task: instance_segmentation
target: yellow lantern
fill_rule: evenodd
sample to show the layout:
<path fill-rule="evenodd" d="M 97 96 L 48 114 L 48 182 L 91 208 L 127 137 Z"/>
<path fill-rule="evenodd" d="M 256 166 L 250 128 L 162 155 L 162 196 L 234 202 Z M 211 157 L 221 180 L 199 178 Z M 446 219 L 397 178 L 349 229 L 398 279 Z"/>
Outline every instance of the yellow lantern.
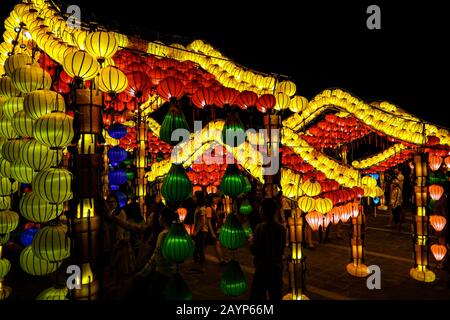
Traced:
<path fill-rule="evenodd" d="M 72 198 L 71 181 L 72 183 L 72 174 L 68 170 L 59 168 L 49 168 L 42 171 L 35 175 L 32 182 L 32 188 L 35 193 L 42 199 L 47 201 L 51 204 L 60 204 Z"/>
<path fill-rule="evenodd" d="M 128 45 L 128 37 L 125 35 L 120 33 L 114 32 L 114 33 L 119 51 L 120 49 L 121 48 L 126 48 Z"/>
<path fill-rule="evenodd" d="M 54 263 L 43 259 L 38 258 L 34 253 L 31 245 L 22 250 L 20 257 L 20 265 L 23 271 L 29 274 L 36 276 L 40 276 L 47 275 L 54 272 L 58 269 L 62 262 L 58 262 Z"/>
<path fill-rule="evenodd" d="M 63 62 L 63 67 L 66 72 L 72 77 L 77 79 L 88 80 L 92 79 L 98 74 L 99 68 L 99 63 L 88 53 L 82 50 L 73 52 L 66 55 Z"/>
<path fill-rule="evenodd" d="M 11 265 L 10 261 L 4 258 L 0 258 L 0 281 L 9 273 Z"/>
<path fill-rule="evenodd" d="M 6 234 L 11 232 L 16 229 L 19 223 L 19 216 L 16 212 L 8 210 L 3 210 L 5 211 L 0 211 L 0 235 Z"/>
<path fill-rule="evenodd" d="M 56 165 L 61 161 L 62 157 L 62 151 L 60 150 L 51 149 L 35 140 L 30 140 L 23 144 L 20 150 L 20 160 L 26 165 L 36 171 L 40 171 Z"/>
<path fill-rule="evenodd" d="M 63 148 L 68 146 L 71 142 L 73 138 L 74 134 L 73 125 L 73 118 L 61 112 L 56 112 L 44 115 L 35 122 L 34 127 L 34 136 L 37 141 L 49 147 L 59 148 Z"/>
<path fill-rule="evenodd" d="M 147 53 L 149 53 L 158 56 L 164 56 L 167 54 L 168 50 L 167 46 L 165 46 L 162 42 L 158 41 L 154 41 L 156 42 L 149 42 L 148 44 Z"/>
<path fill-rule="evenodd" d="M 38 223 L 45 223 L 54 219 L 61 215 L 63 211 L 63 204 L 53 205 L 37 196 L 34 192 L 29 192 L 24 194 L 21 198 L 19 202 L 19 209 L 22 216 L 31 221 Z"/>
<path fill-rule="evenodd" d="M 31 119 L 35 120 L 46 114 L 56 111 L 65 112 L 65 102 L 63 96 L 53 91 L 49 90 L 36 90 L 26 95 L 23 102 L 23 108 L 25 112 Z"/>
<path fill-rule="evenodd" d="M 19 91 L 26 93 L 39 89 L 50 89 L 52 82 L 50 74 L 46 71 L 40 67 L 35 65 L 25 65 L 20 67 L 15 70 L 12 76 L 12 81 Z"/>
<path fill-rule="evenodd" d="M 6 76 L 0 78 L 0 96 L 7 97 L 7 98 L 16 97 L 20 95 L 21 93 L 15 86 L 12 82 L 10 77 Z"/>
<path fill-rule="evenodd" d="M 1 116 L 0 119 L 0 137 L 8 139 L 13 139 L 18 138 L 18 136 L 13 128 L 11 124 L 11 120 L 10 120 L 4 116 Z"/>
<path fill-rule="evenodd" d="M 321 186 L 319 182 L 311 180 L 308 180 L 303 183 L 302 183 L 301 187 L 304 193 L 309 196 L 312 197 L 316 196 L 316 195 L 320 194 L 321 190 Z"/>
<path fill-rule="evenodd" d="M 365 185 L 371 189 L 376 187 L 377 185 L 377 180 L 375 179 L 371 176 L 364 176 L 361 181 L 362 185 Z"/>
<path fill-rule="evenodd" d="M 106 93 L 111 94 L 115 94 L 125 91 L 128 86 L 128 80 L 125 74 L 116 67 L 111 66 L 104 68 L 100 71 L 98 84 L 100 90 Z"/>
<path fill-rule="evenodd" d="M 51 262 L 59 262 L 69 257 L 70 255 L 70 238 L 66 236 L 67 229 L 61 225 L 55 226 L 47 226 L 39 230 L 36 234 L 31 245 L 33 252 L 37 258 L 45 260 Z"/>
<path fill-rule="evenodd" d="M 26 115 L 25 111 L 18 111 L 20 112 L 16 112 L 12 120 L 12 126 L 17 135 L 23 137 L 32 137 L 33 135 L 33 126 L 34 122 L 31 118 Z"/>
<path fill-rule="evenodd" d="M 104 60 L 104 59 L 112 57 L 117 51 L 118 47 L 115 34 L 112 32 L 97 31 L 97 32 L 90 33 L 86 36 L 85 43 L 85 50 L 90 54 L 100 60 Z"/>
<path fill-rule="evenodd" d="M 296 86 L 294 82 L 290 81 L 281 81 L 283 82 L 279 82 L 276 87 L 276 92 L 279 93 L 283 93 L 290 97 L 294 96 L 296 92 Z"/>
<path fill-rule="evenodd" d="M 33 169 L 25 165 L 19 161 L 14 161 L 16 162 L 11 163 L 11 177 L 17 181 L 19 182 L 28 184 L 32 182 L 33 177 L 35 173 Z"/>
<path fill-rule="evenodd" d="M 51 301 L 56 300 L 54 301 L 63 300 L 68 300 L 68 288 L 66 287 L 60 287 L 56 288 L 54 287 L 50 287 L 39 294 L 36 299 L 37 300 Z"/>
<path fill-rule="evenodd" d="M 4 210 L 11 209 L 11 196 L 4 196 L 0 197 L 0 210 Z"/>
<path fill-rule="evenodd" d="M 11 173 L 11 162 L 10 162 L 5 159 L 0 159 L 0 176 L 6 178 L 12 178 Z"/>
<path fill-rule="evenodd" d="M 331 211 L 333 207 L 333 203 L 331 199 L 327 198 L 320 198 L 316 200 L 316 204 L 315 207 L 316 211 L 317 211 L 322 214 L 325 214 Z"/>
<path fill-rule="evenodd" d="M 6 142 L 5 142 L 2 147 L 1 153 L 3 158 L 11 162 L 12 162 L 16 161 L 20 159 L 20 150 L 24 143 L 24 141 L 20 140 L 11 140 Z"/>
<path fill-rule="evenodd" d="M 32 62 L 32 57 L 27 54 L 16 54 L 9 56 L 5 61 L 4 65 L 5 73 L 11 78 L 15 70 L 22 66 L 33 63 Z"/>
<path fill-rule="evenodd" d="M 6 100 L 3 106 L 3 114 L 6 118 L 11 119 L 13 118 L 16 112 L 23 110 L 24 104 L 24 98 L 20 97 L 14 97 L 7 100 Z"/>
<path fill-rule="evenodd" d="M 274 109 L 279 111 L 282 110 L 288 109 L 290 104 L 290 100 L 289 96 L 284 93 L 280 92 L 275 95 L 276 99 L 276 104 L 274 107 Z"/>
<path fill-rule="evenodd" d="M 306 109 L 308 105 L 308 101 L 305 97 L 299 96 L 295 96 L 291 99 L 290 103 L 289 108 L 292 112 L 298 113 L 301 112 Z"/>

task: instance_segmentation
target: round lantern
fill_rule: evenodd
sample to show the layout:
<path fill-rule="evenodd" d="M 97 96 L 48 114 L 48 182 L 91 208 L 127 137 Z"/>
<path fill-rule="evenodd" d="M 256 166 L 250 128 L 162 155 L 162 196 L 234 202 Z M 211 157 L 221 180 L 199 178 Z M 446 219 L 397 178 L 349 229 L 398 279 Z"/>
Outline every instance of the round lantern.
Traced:
<path fill-rule="evenodd" d="M 244 245 L 246 241 L 246 236 L 243 228 L 236 215 L 234 214 L 229 214 L 227 217 L 219 235 L 219 240 L 222 245 L 230 250 L 234 250 Z"/>
<path fill-rule="evenodd" d="M 431 247 L 431 251 L 435 259 L 439 262 L 443 260 L 447 253 L 447 247 L 444 245 L 437 244 L 433 244 Z"/>
<path fill-rule="evenodd" d="M 127 182 L 127 178 L 126 173 L 124 170 L 120 169 L 116 169 L 109 172 L 108 175 L 109 183 L 113 185 L 121 185 L 126 183 Z"/>
<path fill-rule="evenodd" d="M 321 193 L 321 187 L 320 183 L 314 180 L 308 180 L 303 183 L 302 182 L 301 188 L 305 194 L 311 197 L 315 196 Z"/>
<path fill-rule="evenodd" d="M 74 52 L 72 52 L 66 55 L 64 59 L 63 64 L 64 71 L 68 74 L 73 78 L 85 80 L 89 80 L 95 77 L 98 73 L 99 69 L 99 65 L 95 58 L 88 53 L 82 50 Z"/>
<path fill-rule="evenodd" d="M 430 218 L 430 223 L 434 229 L 438 232 L 441 232 L 445 227 L 446 223 L 446 219 L 444 216 L 438 215 L 431 215 Z"/>
<path fill-rule="evenodd" d="M 194 243 L 181 222 L 173 222 L 171 227 L 162 245 L 161 251 L 163 256 L 168 260 L 174 263 L 181 263 L 194 254 Z"/>
<path fill-rule="evenodd" d="M 214 104 L 215 98 L 215 92 L 212 88 L 208 88 L 202 87 L 195 91 L 192 97 L 192 101 L 195 105 L 197 107 L 201 109 L 202 109 L 206 106 L 210 106 Z"/>
<path fill-rule="evenodd" d="M 18 136 L 25 137 L 33 137 L 33 129 L 34 121 L 29 117 L 28 117 L 24 111 L 18 111 L 14 116 L 11 123 L 13 129 Z"/>
<path fill-rule="evenodd" d="M 236 260 L 231 260 L 227 265 L 222 276 L 220 280 L 220 286 L 221 290 L 225 295 L 235 297 L 242 295 L 247 289 L 247 282 L 245 276 L 240 267 L 239 262 L 235 261 Z"/>
<path fill-rule="evenodd" d="M 174 146 L 182 142 L 182 137 L 178 136 L 175 140 L 172 140 L 172 134 L 175 130 L 179 129 L 183 129 L 189 132 L 189 127 L 184 115 L 182 111 L 178 108 L 174 106 L 171 106 L 163 121 L 162 125 L 161 125 L 159 138 L 163 141 L 173 146 Z"/>
<path fill-rule="evenodd" d="M 104 68 L 100 71 L 99 76 L 98 84 L 100 90 L 106 93 L 111 94 L 116 94 L 125 91 L 128 86 L 128 80 L 125 74 L 120 70 L 116 67 L 111 66 Z"/>
<path fill-rule="evenodd" d="M 23 246 L 26 247 L 30 246 L 35 235 L 39 230 L 39 229 L 35 227 L 31 227 L 23 231 L 20 237 L 20 241 Z"/>
<path fill-rule="evenodd" d="M 16 88 L 23 93 L 29 93 L 35 90 L 40 89 L 50 89 L 52 83 L 52 79 L 49 73 L 40 67 L 32 65 L 26 65 L 20 67 L 14 71 L 11 79 Z"/>
<path fill-rule="evenodd" d="M 16 97 L 20 95 L 21 93 L 15 86 L 12 82 L 10 77 L 6 76 L 0 78 L 0 96 L 7 97 L 7 98 Z"/>
<path fill-rule="evenodd" d="M 40 276 L 47 275 L 54 272 L 58 269 L 62 262 L 50 262 L 46 260 L 38 258 L 34 253 L 31 245 L 30 245 L 23 249 L 20 255 L 20 265 L 23 271 L 31 275 L 36 276 Z"/>
<path fill-rule="evenodd" d="M 258 95 L 255 93 L 251 91 L 243 90 L 237 97 L 235 101 L 235 102 L 241 109 L 245 110 L 249 108 L 249 107 L 256 106 L 256 104 L 258 100 Z"/>
<path fill-rule="evenodd" d="M 276 104 L 274 107 L 274 109 L 278 111 L 285 110 L 289 108 L 290 100 L 289 96 L 281 92 L 276 94 Z"/>
<path fill-rule="evenodd" d="M 93 56 L 100 60 L 104 60 L 105 59 L 110 58 L 115 54 L 118 49 L 118 45 L 117 43 L 115 34 L 112 32 L 97 31 L 97 32 L 90 33 L 86 36 L 85 43 L 84 41 L 86 51 Z"/>
<path fill-rule="evenodd" d="M 68 291 L 67 287 L 63 287 L 59 288 L 52 287 L 47 289 L 42 292 L 37 296 L 36 300 L 53 301 L 64 300 L 68 300 Z"/>
<path fill-rule="evenodd" d="M 366 176 L 364 176 L 361 181 L 362 185 L 365 185 L 370 188 L 375 188 L 377 185 L 377 180 L 375 180 L 372 176 L 368 175 Z"/>
<path fill-rule="evenodd" d="M 66 236 L 67 228 L 61 225 L 56 226 L 48 226 L 43 228 L 39 230 L 35 237 L 31 246 L 34 254 L 37 258 L 45 260 L 51 262 L 59 262 L 69 257 L 70 255 L 70 238 Z"/>
<path fill-rule="evenodd" d="M 240 172 L 236 164 L 228 164 L 226 171 L 222 178 L 220 185 L 220 189 L 224 195 L 227 195 L 231 197 L 235 197 L 243 193 L 245 185 Z"/>
<path fill-rule="evenodd" d="M 17 181 L 22 183 L 29 184 L 32 182 L 33 177 L 35 173 L 33 169 L 25 165 L 19 161 L 16 161 L 11 164 L 11 169 L 10 167 L 11 173 L 11 177 Z"/>
<path fill-rule="evenodd" d="M 192 294 L 187 285 L 179 273 L 175 273 L 170 279 L 165 288 L 163 293 L 165 298 L 168 300 L 192 300 Z"/>
<path fill-rule="evenodd" d="M 4 234 L 9 233 L 16 229 L 18 225 L 19 221 L 19 215 L 15 212 L 8 210 L 3 210 L 5 211 L 0 211 L 0 234 Z"/>
<path fill-rule="evenodd" d="M 58 217 L 63 211 L 63 204 L 53 205 L 37 196 L 36 196 L 34 192 L 26 192 L 21 198 L 19 202 L 19 209 L 22 216 L 31 221 L 38 223 L 45 223 L 54 219 Z"/>
<path fill-rule="evenodd" d="M 124 125 L 120 123 L 115 123 L 110 126 L 109 125 L 108 132 L 109 136 L 115 139 L 120 139 L 126 136 L 127 134 L 127 127 Z"/>
<path fill-rule="evenodd" d="M 12 181 L 8 178 L 2 177 L 0 179 L 0 196 L 7 196 L 14 193 L 18 190 L 18 183 L 17 181 L 11 182 Z M 1 231 L 0 233 L 1 235 Z"/>
<path fill-rule="evenodd" d="M 276 99 L 274 95 L 270 94 L 265 94 L 261 96 L 260 96 L 256 104 L 258 110 L 264 113 L 273 108 L 276 104 Z"/>
<path fill-rule="evenodd" d="M 42 199 L 47 201 L 51 204 L 60 204 L 72 198 L 72 192 L 71 188 L 72 178 L 72 174 L 68 170 L 59 168 L 49 168 L 44 170 L 43 170 L 35 175 L 32 182 L 32 189 L 35 194 Z"/>
<path fill-rule="evenodd" d="M 432 171 L 438 171 L 442 163 L 442 158 L 439 156 L 429 156 L 428 163 L 429 161 L 429 165 Z"/>
<path fill-rule="evenodd" d="M 333 201 L 328 198 L 320 198 L 316 200 L 315 209 L 317 211 L 322 214 L 325 214 L 329 212 L 333 207 Z"/>
<path fill-rule="evenodd" d="M 239 213 L 243 215 L 249 215 L 253 209 L 250 203 L 246 198 L 241 204 L 239 208 Z"/>
<path fill-rule="evenodd" d="M 51 149 L 35 140 L 30 140 L 21 145 L 19 158 L 22 163 L 36 171 L 40 171 L 48 168 L 58 164 L 56 163 L 62 159 L 62 154 L 61 150 L 57 150 Z"/>
<path fill-rule="evenodd" d="M 21 111 L 24 109 L 24 98 L 22 97 L 12 97 L 14 98 L 10 98 L 4 102 L 3 107 L 3 115 L 7 118 L 12 120 L 16 112 Z"/>
<path fill-rule="evenodd" d="M 181 98 L 184 92 L 184 86 L 182 81 L 176 78 L 172 77 L 167 77 L 161 81 L 158 85 L 157 90 L 158 95 L 166 101 L 169 101 L 173 99 L 177 99 Z"/>
<path fill-rule="evenodd" d="M 323 215 L 320 213 L 316 211 L 311 211 L 313 212 L 309 212 L 305 217 L 306 221 L 313 231 L 318 231 L 323 222 Z"/>
<path fill-rule="evenodd" d="M 175 164 L 173 163 L 168 173 L 164 179 L 161 190 L 163 197 L 168 200 L 172 202 L 178 203 L 184 200 L 189 197 L 192 193 L 192 184 L 187 175 L 184 168 L 182 164 Z"/>
<path fill-rule="evenodd" d="M 0 137 L 8 139 L 15 139 L 19 137 L 13 128 L 11 120 L 4 116 L 1 116 L 0 119 Z"/>
<path fill-rule="evenodd" d="M 0 258 L 0 280 L 4 278 L 9 273 L 11 266 L 11 265 L 10 261 L 4 258 Z"/>
<path fill-rule="evenodd" d="M 434 201 L 438 201 L 442 196 L 444 192 L 444 188 L 442 186 L 435 184 L 430 186 L 429 185 L 429 190 L 430 196 Z"/>
<path fill-rule="evenodd" d="M 26 54 L 15 54 L 10 56 L 5 60 L 4 65 L 4 69 L 6 74 L 11 77 L 13 75 L 14 71 L 20 67 L 28 64 L 32 64 L 32 58 L 30 55 Z"/>
<path fill-rule="evenodd" d="M 299 208 L 304 212 L 310 212 L 314 210 L 316 206 L 316 201 L 315 199 L 308 196 L 304 196 L 299 198 L 298 203 Z"/>
<path fill-rule="evenodd" d="M 127 156 L 128 156 L 126 150 L 119 146 L 114 146 L 108 150 L 107 155 L 112 165 L 115 166 L 122 162 L 122 161 L 126 160 Z"/>
<path fill-rule="evenodd" d="M 294 82 L 290 81 L 282 81 L 278 83 L 276 87 L 276 92 L 279 93 L 283 93 L 291 97 L 296 94 L 296 86 Z"/>
<path fill-rule="evenodd" d="M 12 208 L 11 207 L 11 196 L 1 196 L 0 199 L 0 210 L 4 210 Z"/>
<path fill-rule="evenodd" d="M 2 147 L 1 154 L 2 158 L 12 163 L 13 162 L 20 160 L 20 151 L 23 145 L 24 145 L 24 141 L 22 140 L 11 140 L 6 142 L 5 142 Z"/>
<path fill-rule="evenodd" d="M 246 135 L 245 128 L 243 124 L 239 118 L 236 112 L 230 112 L 228 115 L 222 130 L 222 142 L 232 147 L 237 147 L 242 144 L 245 140 Z"/>
<path fill-rule="evenodd" d="M 305 97 L 299 96 L 294 96 L 293 98 L 292 96 L 289 106 L 289 110 L 295 113 L 299 113 L 306 109 L 308 105 L 308 101 Z"/>
<path fill-rule="evenodd" d="M 28 117 L 34 120 L 38 119 L 42 116 L 55 111 L 65 112 L 65 102 L 63 96 L 53 91 L 49 90 L 36 90 L 26 95 L 23 102 L 23 108 Z"/>
<path fill-rule="evenodd" d="M 34 127 L 34 136 L 37 141 L 46 146 L 56 148 L 63 148 L 68 146 L 71 142 L 74 136 L 73 121 L 72 117 L 60 112 L 55 112 L 48 114 L 44 115 L 35 122 Z"/>

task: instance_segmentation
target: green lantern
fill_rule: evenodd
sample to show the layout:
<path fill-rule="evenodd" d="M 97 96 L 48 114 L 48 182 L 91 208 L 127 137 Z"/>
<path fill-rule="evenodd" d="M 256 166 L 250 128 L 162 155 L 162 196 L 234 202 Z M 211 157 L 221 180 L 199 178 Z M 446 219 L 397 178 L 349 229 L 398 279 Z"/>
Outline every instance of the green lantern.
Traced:
<path fill-rule="evenodd" d="M 64 287 L 59 288 L 53 287 L 51 287 L 43 291 L 37 296 L 36 300 L 68 300 L 67 296 L 68 294 L 68 288 Z"/>
<path fill-rule="evenodd" d="M 242 295 L 247 289 L 247 281 L 243 272 L 238 262 L 232 259 L 227 265 L 225 270 L 221 278 L 220 282 L 220 286 L 221 290 L 225 295 L 235 297 Z"/>
<path fill-rule="evenodd" d="M 223 194 L 231 197 L 235 197 L 243 193 L 244 189 L 244 182 L 242 178 L 242 175 L 239 170 L 236 164 L 228 164 L 226 171 L 221 181 L 220 188 Z"/>
<path fill-rule="evenodd" d="M 429 176 L 429 184 L 442 184 L 446 183 L 447 179 L 445 175 L 440 172 L 436 174 L 436 173 L 431 172 Z"/>
<path fill-rule="evenodd" d="M 58 262 L 54 263 L 38 258 L 34 253 L 32 249 L 31 245 L 22 250 L 20 257 L 20 265 L 23 271 L 27 273 L 32 275 L 39 276 L 46 275 L 54 272 L 58 269 L 62 262 Z"/>
<path fill-rule="evenodd" d="M 9 273 L 11 266 L 11 265 L 10 261 L 4 258 L 0 258 L 0 279 L 4 278 Z"/>
<path fill-rule="evenodd" d="M 174 146 L 181 142 L 182 138 L 181 136 L 173 140 L 172 139 L 172 133 L 177 129 L 184 129 L 189 131 L 189 127 L 184 115 L 180 109 L 173 104 L 169 109 L 169 110 L 164 119 L 160 129 L 160 133 L 159 138 L 163 141 L 173 146 Z"/>
<path fill-rule="evenodd" d="M 250 214 L 252 210 L 252 206 L 251 205 L 247 199 L 245 199 L 241 204 L 240 208 L 239 209 L 240 214 L 245 215 L 246 215 Z"/>
<path fill-rule="evenodd" d="M 180 274 L 176 272 L 171 278 L 166 286 L 164 290 L 164 295 L 167 300 L 192 300 L 192 293 Z"/>
<path fill-rule="evenodd" d="M 3 245 L 5 245 L 9 240 L 10 234 L 8 233 L 4 234 L 0 234 L 0 246 Z"/>
<path fill-rule="evenodd" d="M 229 113 L 226 120 L 222 130 L 222 142 L 232 147 L 236 147 L 242 144 L 245 140 L 246 132 L 245 134 L 245 129 L 243 124 L 239 118 L 236 112 L 232 111 L 234 112 Z"/>
<path fill-rule="evenodd" d="M 244 182 L 244 189 L 243 193 L 249 193 L 251 191 L 252 187 L 252 186 L 248 178 L 246 177 L 248 176 L 243 175 L 242 178 Z"/>
<path fill-rule="evenodd" d="M 163 197 L 167 200 L 173 202 L 178 203 L 182 201 L 191 196 L 192 192 L 192 184 L 187 175 L 184 168 L 181 164 L 173 164 L 167 175 L 164 179 L 161 190 Z"/>
<path fill-rule="evenodd" d="M 161 251 L 163 256 L 168 260 L 175 263 L 181 263 L 189 257 L 193 255 L 194 249 L 194 243 L 181 222 L 173 222 L 171 227 L 162 245 Z"/>
<path fill-rule="evenodd" d="M 3 210 L 5 211 L 0 211 L 0 235 L 3 235 L 11 232 L 16 229 L 19 223 L 19 216 L 16 212 L 8 210 Z"/>
<path fill-rule="evenodd" d="M 228 215 L 219 235 L 219 240 L 222 245 L 227 248 L 233 250 L 243 246 L 246 241 L 246 236 L 243 228 L 240 222 L 235 214 L 232 213 Z"/>

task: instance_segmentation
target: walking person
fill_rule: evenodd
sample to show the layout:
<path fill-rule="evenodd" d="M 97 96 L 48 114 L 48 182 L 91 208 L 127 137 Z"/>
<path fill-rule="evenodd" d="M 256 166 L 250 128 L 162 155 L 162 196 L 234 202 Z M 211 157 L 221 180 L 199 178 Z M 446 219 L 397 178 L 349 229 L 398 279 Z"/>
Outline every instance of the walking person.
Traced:
<path fill-rule="evenodd" d="M 391 186 L 391 190 L 390 203 L 392 211 L 392 218 L 396 228 L 399 233 L 401 230 L 401 223 L 402 215 L 401 217 L 402 209 L 402 203 L 403 199 L 402 190 L 398 179 L 394 179 L 392 182 Z"/>
<path fill-rule="evenodd" d="M 217 257 L 219 261 L 219 264 L 224 265 L 227 263 L 224 260 L 222 248 L 221 244 L 219 240 L 219 219 L 217 211 L 217 206 L 220 199 L 218 195 L 214 194 L 209 194 L 206 203 L 206 218 L 208 230 L 208 237 L 209 243 L 213 245 L 215 249 Z"/>
<path fill-rule="evenodd" d="M 276 202 L 272 198 L 262 200 L 262 215 L 263 221 L 256 226 L 253 237 L 251 241 L 250 250 L 254 257 L 255 272 L 252 285 L 250 297 L 251 300 L 261 300 L 266 298 L 267 292 L 270 300 L 282 300 L 282 289 L 283 257 L 286 241 L 286 230 L 283 225 L 277 222 L 274 217 L 278 214 L 278 207 Z"/>

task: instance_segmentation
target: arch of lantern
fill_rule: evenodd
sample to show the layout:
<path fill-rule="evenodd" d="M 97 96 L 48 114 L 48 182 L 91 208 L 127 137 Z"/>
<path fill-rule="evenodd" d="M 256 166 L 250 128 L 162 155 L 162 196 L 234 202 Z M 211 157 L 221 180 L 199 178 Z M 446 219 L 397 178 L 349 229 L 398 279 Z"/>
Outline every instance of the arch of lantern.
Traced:
<path fill-rule="evenodd" d="M 32 0 L 19 3 L 4 22 L 6 30 L 0 48 L 0 136 L 0 299 L 7 299 L 12 289 L 2 284 L 11 266 L 1 250 L 19 223 L 19 214 L 13 211 L 13 194 L 19 192 L 19 213 L 33 225 L 24 231 L 20 266 L 26 273 L 39 276 L 55 272 L 67 262 L 81 266 L 82 276 L 81 287 L 70 291 L 59 283 L 41 293 L 37 299 L 94 299 L 100 293 L 96 267 L 99 250 L 99 231 L 101 223 L 100 198 L 114 191 L 121 201 L 126 201 L 123 186 L 128 184 L 128 191 L 137 196 L 142 214 L 146 214 L 145 198 L 155 184 L 157 194 L 177 207 L 195 190 L 203 188 L 212 193 L 219 187 L 228 200 L 227 218 L 219 239 L 225 247 L 235 250 L 245 243 L 245 231 L 237 214 L 247 214 L 249 203 L 239 197 L 251 189 L 247 175 L 264 188 L 265 196 L 270 197 L 279 190 L 296 206 L 289 219 L 290 259 L 290 292 L 286 299 L 307 299 L 304 293 L 304 259 L 301 247 L 306 222 L 314 229 L 351 220 L 352 225 L 351 258 L 346 270 L 354 276 L 363 277 L 369 275 L 364 260 L 364 214 L 360 201 L 379 198 L 384 206 L 383 172 L 410 159 L 415 178 L 415 263 L 409 274 L 418 281 L 434 282 L 435 276 L 429 265 L 429 251 L 440 261 L 446 254 L 445 246 L 430 243 L 430 224 L 437 233 L 446 225 L 445 217 L 432 213 L 432 206 L 442 195 L 448 176 L 439 170 L 450 165 L 450 136 L 448 130 L 426 122 L 387 102 L 368 103 L 341 89 L 326 89 L 309 101 L 296 93 L 296 85 L 289 80 L 253 71 L 240 66 L 203 41 L 197 40 L 184 44 L 147 41 L 96 25 L 83 25 L 78 30 L 67 25 L 67 17 L 52 1 Z M 192 252 L 192 241 L 178 221 L 171 230 L 163 249 L 164 256 L 178 263 L 183 262 Z M 278 140 L 269 134 L 250 133 L 237 146 L 230 143 L 224 132 L 243 133 L 246 127 L 238 116 L 250 112 L 263 119 L 256 129 L 280 129 Z M 237 296 L 246 290 L 247 284 L 238 262 L 232 260 L 221 279 L 221 289 L 226 295 Z M 174 149 L 177 142 L 170 137 L 175 129 L 190 129 L 183 112 L 192 112 L 192 120 L 206 120 L 206 124 Z M 377 144 L 379 152 L 363 159 L 347 162 L 348 149 L 364 143 Z M 178 274 L 171 283 L 180 299 L 189 297 L 182 279 Z M 266 174 L 264 159 L 269 155 L 281 166 L 278 174 Z M 237 164 L 219 164 L 204 155 L 213 154 L 234 158 Z M 161 124 L 156 114 L 167 109 Z M 179 207 L 180 218 L 186 211 Z M 133 168 L 130 157 L 137 159 Z M 41 224 L 38 231 L 32 223 Z"/>

